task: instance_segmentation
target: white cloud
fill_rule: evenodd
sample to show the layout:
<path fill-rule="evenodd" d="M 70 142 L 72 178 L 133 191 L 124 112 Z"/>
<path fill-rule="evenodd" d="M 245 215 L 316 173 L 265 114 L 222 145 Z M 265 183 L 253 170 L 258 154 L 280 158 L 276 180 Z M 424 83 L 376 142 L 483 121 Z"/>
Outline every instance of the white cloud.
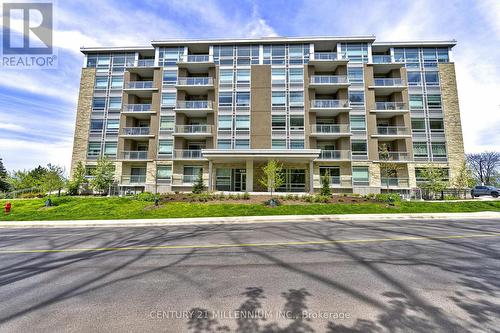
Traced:
<path fill-rule="evenodd" d="M 2 122 L 4 123 L 0 123 L 0 129 L 15 131 L 24 131 L 25 129 L 23 126 L 12 123 Z"/>

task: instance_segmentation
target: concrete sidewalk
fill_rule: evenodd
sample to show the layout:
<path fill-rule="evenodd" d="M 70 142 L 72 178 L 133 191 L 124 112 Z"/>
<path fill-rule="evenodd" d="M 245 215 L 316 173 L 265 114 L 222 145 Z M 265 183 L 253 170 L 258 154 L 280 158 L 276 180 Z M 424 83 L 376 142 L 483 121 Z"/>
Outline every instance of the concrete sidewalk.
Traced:
<path fill-rule="evenodd" d="M 74 220 L 52 221 L 4 221 L 0 222 L 0 228 L 64 228 L 87 227 L 134 227 L 157 226 L 196 225 L 241 224 L 264 223 L 307 222 L 329 222 L 352 221 L 388 221 L 426 219 L 438 220 L 483 219 L 496 219 L 500 220 L 500 212 L 476 212 L 472 213 L 420 213 L 398 214 L 353 214 L 331 215 L 298 215 L 264 216 L 222 217 L 188 218 L 156 219 L 135 219 L 113 220 Z"/>

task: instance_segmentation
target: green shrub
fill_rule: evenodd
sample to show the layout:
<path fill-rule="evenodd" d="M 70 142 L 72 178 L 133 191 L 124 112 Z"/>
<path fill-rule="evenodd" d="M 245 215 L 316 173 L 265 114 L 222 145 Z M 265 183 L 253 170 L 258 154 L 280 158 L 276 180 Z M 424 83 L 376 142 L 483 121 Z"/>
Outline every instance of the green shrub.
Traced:
<path fill-rule="evenodd" d="M 306 195 L 302 197 L 303 201 L 310 203 L 314 201 L 314 196 L 310 195 Z"/>
<path fill-rule="evenodd" d="M 445 195 L 444 198 L 444 200 L 460 200 L 461 198 L 457 196 L 451 195 Z"/>
<path fill-rule="evenodd" d="M 245 200 L 249 200 L 250 198 L 250 194 L 248 192 L 244 192 L 243 196 L 241 197 Z"/>
<path fill-rule="evenodd" d="M 22 193 L 17 197 L 20 198 L 25 199 L 42 198 L 46 195 L 45 194 L 40 192 L 25 192 L 27 193 Z"/>
<path fill-rule="evenodd" d="M 149 192 L 144 192 L 134 195 L 134 199 L 141 201 L 150 202 L 154 202 L 155 200 L 155 196 L 153 193 Z"/>
<path fill-rule="evenodd" d="M 401 200 L 401 198 L 399 194 L 395 193 L 384 193 L 382 194 L 376 194 L 375 196 L 375 200 L 381 202 L 390 202 L 388 203 L 396 202 L 400 202 Z"/>
<path fill-rule="evenodd" d="M 330 196 L 326 196 L 321 194 L 317 195 L 315 195 L 313 200 L 314 200 L 315 203 L 328 203 L 330 199 Z"/>

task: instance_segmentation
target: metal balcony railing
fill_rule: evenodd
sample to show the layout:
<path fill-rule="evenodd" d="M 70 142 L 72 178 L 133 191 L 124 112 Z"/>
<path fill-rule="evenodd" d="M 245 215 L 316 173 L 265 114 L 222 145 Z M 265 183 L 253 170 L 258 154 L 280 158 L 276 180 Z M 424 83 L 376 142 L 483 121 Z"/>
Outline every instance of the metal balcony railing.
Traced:
<path fill-rule="evenodd" d="M 197 180 L 199 176 L 197 175 L 183 175 L 182 182 L 185 183 L 195 183 Z"/>
<path fill-rule="evenodd" d="M 195 101 L 177 101 L 176 104 L 176 108 L 179 109 L 211 109 L 212 107 L 212 101 L 204 100 L 206 101 L 201 100 L 197 100 Z"/>
<path fill-rule="evenodd" d="M 188 86 L 198 86 L 213 85 L 213 78 L 211 77 L 179 77 L 177 80 L 177 85 Z"/>
<path fill-rule="evenodd" d="M 408 127 L 392 126 L 381 126 L 377 127 L 377 134 L 380 135 L 408 135 L 409 133 Z"/>
<path fill-rule="evenodd" d="M 124 110 L 128 112 L 147 112 L 152 111 L 152 104 L 128 104 L 124 106 Z"/>
<path fill-rule="evenodd" d="M 139 59 L 137 62 L 137 67 L 153 67 L 155 63 L 154 59 Z"/>
<path fill-rule="evenodd" d="M 409 159 L 409 154 L 406 152 L 379 152 L 379 160 L 382 161 L 408 161 Z"/>
<path fill-rule="evenodd" d="M 153 87 L 153 81 L 131 81 L 126 84 L 126 88 L 129 89 L 152 89 Z"/>
<path fill-rule="evenodd" d="M 179 58 L 179 62 L 184 63 L 199 63 L 210 62 L 210 56 L 208 55 L 184 55 Z"/>
<path fill-rule="evenodd" d="M 148 151 L 123 151 L 121 154 L 121 158 L 127 160 L 144 160 L 148 158 Z"/>
<path fill-rule="evenodd" d="M 318 134 L 330 134 L 341 133 L 348 133 L 350 132 L 350 128 L 349 124 L 315 124 L 311 125 L 311 133 Z"/>
<path fill-rule="evenodd" d="M 146 135 L 150 135 L 150 127 L 124 127 L 122 130 L 122 135 L 137 136 Z"/>
<path fill-rule="evenodd" d="M 175 128 L 175 133 L 189 133 L 187 134 L 194 133 L 206 133 L 210 134 L 212 132 L 212 128 L 211 125 L 176 125 Z"/>
<path fill-rule="evenodd" d="M 385 87 L 400 86 L 404 85 L 404 81 L 400 78 L 375 78 L 374 81 L 374 86 L 381 87 Z"/>
<path fill-rule="evenodd" d="M 123 175 L 121 178 L 121 183 L 124 184 L 138 184 L 145 183 L 146 181 L 146 176 L 145 174 L 143 175 Z"/>
<path fill-rule="evenodd" d="M 396 110 L 405 110 L 406 108 L 406 103 L 400 102 L 376 102 L 375 104 L 376 110 L 385 110 L 383 111 L 389 110 L 387 111 Z"/>
<path fill-rule="evenodd" d="M 406 188 L 409 187 L 409 179 L 407 178 L 392 178 L 382 177 L 381 180 L 381 186 L 384 187 L 402 187 Z"/>
<path fill-rule="evenodd" d="M 372 58 L 373 63 L 376 64 L 384 64 L 391 63 L 392 61 L 391 56 L 389 55 L 373 55 Z"/>
<path fill-rule="evenodd" d="M 174 150 L 174 159 L 202 159 L 202 153 L 201 149 L 197 150 L 191 150 Z"/>
<path fill-rule="evenodd" d="M 331 84 L 337 84 L 348 83 L 348 77 L 345 75 L 313 75 L 310 80 L 310 84 L 322 84 L 326 85 Z"/>
<path fill-rule="evenodd" d="M 347 160 L 351 158 L 351 151 L 349 150 L 321 150 L 320 154 L 318 158 L 318 159 L 323 160 Z"/>
<path fill-rule="evenodd" d="M 337 53 L 335 52 L 316 52 L 315 51 L 313 60 L 337 60 L 338 58 Z"/>
<path fill-rule="evenodd" d="M 311 100 L 311 108 L 322 108 L 326 109 L 335 108 L 342 108 L 349 107 L 349 101 L 347 100 L 340 100 L 314 99 L 316 100 Z"/>

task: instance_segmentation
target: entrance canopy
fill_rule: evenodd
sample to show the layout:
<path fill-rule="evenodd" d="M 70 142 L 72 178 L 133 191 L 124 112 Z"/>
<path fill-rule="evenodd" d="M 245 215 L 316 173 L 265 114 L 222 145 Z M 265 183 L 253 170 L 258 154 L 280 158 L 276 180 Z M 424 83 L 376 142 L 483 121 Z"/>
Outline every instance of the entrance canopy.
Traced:
<path fill-rule="evenodd" d="M 210 161 L 219 162 L 240 162 L 252 160 L 253 161 L 260 161 L 277 160 L 291 162 L 309 162 L 315 160 L 320 154 L 320 149 L 296 149 L 292 150 L 268 149 L 249 149 L 233 150 L 211 149 L 202 149 L 202 156 Z"/>

